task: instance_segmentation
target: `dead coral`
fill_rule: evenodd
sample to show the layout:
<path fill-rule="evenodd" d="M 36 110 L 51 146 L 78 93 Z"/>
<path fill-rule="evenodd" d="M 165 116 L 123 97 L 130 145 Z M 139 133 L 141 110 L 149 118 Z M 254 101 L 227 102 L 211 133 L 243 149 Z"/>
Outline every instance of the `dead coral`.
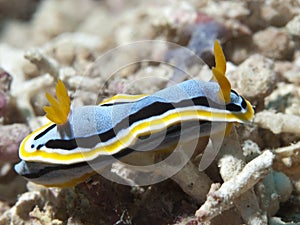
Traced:
<path fill-rule="evenodd" d="M 30 132 L 29 128 L 26 125 L 22 124 L 14 124 L 10 125 L 0 126 L 0 162 L 9 162 L 13 163 L 17 161 L 18 161 L 18 152 L 19 146 L 21 142 Z"/>
<path fill-rule="evenodd" d="M 286 132 L 295 134 L 300 135 L 299 127 L 300 125 L 300 117 L 295 115 L 291 115 L 280 113 L 276 113 L 269 111 L 263 111 L 256 114 L 255 121 L 259 126 L 265 128 L 270 129 L 273 133 L 277 134 Z"/>
<path fill-rule="evenodd" d="M 291 21 L 290 20 L 286 26 L 288 32 L 291 34 L 299 37 L 300 35 L 300 16 L 298 15 L 299 16 L 295 16 Z"/>
<path fill-rule="evenodd" d="M 274 151 L 276 156 L 276 159 L 274 163 L 274 168 L 279 171 L 281 171 L 288 175 L 292 180 L 294 184 L 295 191 L 300 194 L 300 177 L 298 172 L 300 168 L 299 152 L 300 150 L 300 144 L 299 142 L 288 146 L 279 148 Z"/>
<path fill-rule="evenodd" d="M 276 74 L 273 69 L 274 65 L 273 61 L 261 55 L 256 54 L 251 56 L 234 70 L 228 74 L 228 76 L 231 82 L 233 87 L 246 98 L 248 98 L 256 108 L 255 110 L 257 111 L 261 110 L 264 106 L 264 97 L 268 95 L 274 89 L 276 78 L 277 80 Z"/>
<path fill-rule="evenodd" d="M 234 203 L 240 212 L 244 220 L 249 224 L 266 224 L 266 215 L 262 213 L 257 214 L 260 210 L 256 196 L 251 188 L 268 174 L 272 166 L 273 154 L 268 151 L 264 153 L 265 157 L 257 158 L 252 161 L 244 167 L 245 163 L 243 157 L 242 152 L 238 143 L 236 134 L 232 130 L 232 134 L 229 137 L 225 137 L 225 142 L 222 146 L 219 160 L 220 166 L 220 172 L 223 179 L 225 181 L 221 186 L 216 184 L 212 185 L 206 201 L 195 214 L 199 221 L 208 221 L 219 214 L 223 211 L 232 207 L 232 201 Z M 245 207 L 245 202 L 249 202 L 246 204 L 252 207 Z"/>
<path fill-rule="evenodd" d="M 7 109 L 9 104 L 10 98 L 9 92 L 10 90 L 11 82 L 12 78 L 11 77 L 7 72 L 0 68 L 0 117 L 3 121 L 3 117 L 4 117 L 8 116 Z"/>
<path fill-rule="evenodd" d="M 208 199 L 206 201 L 196 213 L 196 217 L 201 221 L 206 221 L 219 214 L 223 211 L 231 207 L 232 201 L 237 201 L 241 194 L 242 194 L 248 190 L 252 187 L 268 173 L 270 172 L 270 168 L 272 164 L 272 160 L 273 156 L 267 154 L 267 152 L 261 156 L 263 158 L 258 158 L 248 165 L 247 164 L 240 174 L 235 178 L 230 179 L 220 186 L 216 185 L 213 185 L 208 195 Z M 256 219 L 252 217 L 254 212 L 252 207 L 248 209 L 249 213 L 243 212 L 246 217 L 247 224 L 266 224 L 266 219 L 264 215 L 256 215 Z M 248 197 L 247 199 L 239 198 L 245 200 L 249 201 Z M 240 202 L 240 206 L 244 205 Z"/>
<path fill-rule="evenodd" d="M 269 26 L 273 26 L 280 27 L 284 26 L 291 18 L 299 12 L 299 2 L 294 0 L 282 1 L 271 0 L 265 1 L 255 1 L 247 0 L 247 7 L 251 13 L 243 22 L 247 24 L 252 30 L 256 30 L 263 29 Z"/>
<path fill-rule="evenodd" d="M 276 28 L 270 27 L 269 26 L 266 30 L 260 31 L 254 34 L 253 38 L 254 42 L 255 45 L 264 56 L 269 57 L 275 59 L 289 59 L 291 58 L 293 54 L 294 44 L 293 42 L 287 33 Z"/>

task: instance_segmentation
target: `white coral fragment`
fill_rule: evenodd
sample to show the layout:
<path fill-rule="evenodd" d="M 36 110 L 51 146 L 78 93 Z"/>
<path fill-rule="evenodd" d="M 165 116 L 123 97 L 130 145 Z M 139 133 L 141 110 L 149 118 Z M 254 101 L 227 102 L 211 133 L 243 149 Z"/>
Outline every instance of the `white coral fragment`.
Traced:
<path fill-rule="evenodd" d="M 270 172 L 272 164 L 274 158 L 274 154 L 270 151 L 265 151 L 265 152 L 247 164 L 239 174 L 231 179 L 223 183 L 219 188 L 216 184 L 212 186 L 206 201 L 195 214 L 199 221 L 205 221 L 209 220 L 224 210 L 228 209 L 232 206 L 232 202 L 243 193 L 251 188 L 259 181 L 263 178 Z"/>

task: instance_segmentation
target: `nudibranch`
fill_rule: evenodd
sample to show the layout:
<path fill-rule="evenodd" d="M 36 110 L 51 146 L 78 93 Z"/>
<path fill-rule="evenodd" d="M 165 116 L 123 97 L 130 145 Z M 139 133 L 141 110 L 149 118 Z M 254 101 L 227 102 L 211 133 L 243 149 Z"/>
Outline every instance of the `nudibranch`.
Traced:
<path fill-rule="evenodd" d="M 22 160 L 15 167 L 16 172 L 33 182 L 48 186 L 71 186 L 83 181 L 94 173 L 93 167 L 99 168 L 112 163 L 112 159 L 120 159 L 136 151 L 157 151 L 168 147 L 179 141 L 189 141 L 221 131 L 213 128 L 212 123 L 247 123 L 253 119 L 254 112 L 251 103 L 231 89 L 231 84 L 225 75 L 226 71 L 226 61 L 221 47 L 216 40 L 214 48 L 216 66 L 212 68 L 213 79 L 208 82 L 197 80 L 188 80 L 150 95 L 129 95 L 121 94 L 104 101 L 98 105 L 77 107 L 71 108 L 71 102 L 66 88 L 60 79 L 56 86 L 56 99 L 47 93 L 46 97 L 51 105 L 43 107 L 50 122 L 32 133 L 24 139 L 19 148 L 19 156 Z M 159 138 L 160 142 L 155 141 Z"/>

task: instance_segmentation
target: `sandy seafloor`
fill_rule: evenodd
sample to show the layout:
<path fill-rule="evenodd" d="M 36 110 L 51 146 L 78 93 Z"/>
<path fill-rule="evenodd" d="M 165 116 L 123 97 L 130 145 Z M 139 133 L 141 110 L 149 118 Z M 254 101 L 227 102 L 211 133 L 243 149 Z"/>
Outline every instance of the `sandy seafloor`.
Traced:
<path fill-rule="evenodd" d="M 0 224 L 156 224 L 217 224 L 300 224 L 300 19 L 300 2 L 296 0 L 223 1 L 215 0 L 158 1 L 82 0 L 28 0 L 18 1 L 0 0 Z M 46 90 L 54 95 L 56 82 L 59 77 L 66 85 L 71 96 L 73 107 L 84 105 L 95 105 L 104 99 L 119 93 L 138 94 L 152 93 L 187 79 L 202 79 L 208 81 L 211 75 L 210 68 L 213 64 L 212 46 L 215 39 L 220 40 L 227 59 L 227 74 L 233 89 L 250 101 L 256 110 L 253 122 L 234 126 L 230 134 L 225 137 L 221 152 L 204 172 L 198 171 L 201 153 L 192 159 L 185 168 L 173 177 L 152 185 L 134 187 L 118 184 L 97 175 L 74 187 L 66 188 L 46 188 L 27 181 L 15 173 L 13 167 L 18 161 L 18 147 L 23 138 L 46 122 L 43 109 L 47 102 L 45 96 Z M 146 175 L 116 164 L 110 169 L 119 180 L 134 185 L 136 179 Z M 175 49 L 173 44 L 187 47 L 206 62 L 208 66 L 194 56 L 189 56 L 182 50 Z M 131 44 L 143 40 L 155 40 L 160 42 L 149 43 Z M 171 64 L 183 69 L 185 73 L 176 72 Z"/>

